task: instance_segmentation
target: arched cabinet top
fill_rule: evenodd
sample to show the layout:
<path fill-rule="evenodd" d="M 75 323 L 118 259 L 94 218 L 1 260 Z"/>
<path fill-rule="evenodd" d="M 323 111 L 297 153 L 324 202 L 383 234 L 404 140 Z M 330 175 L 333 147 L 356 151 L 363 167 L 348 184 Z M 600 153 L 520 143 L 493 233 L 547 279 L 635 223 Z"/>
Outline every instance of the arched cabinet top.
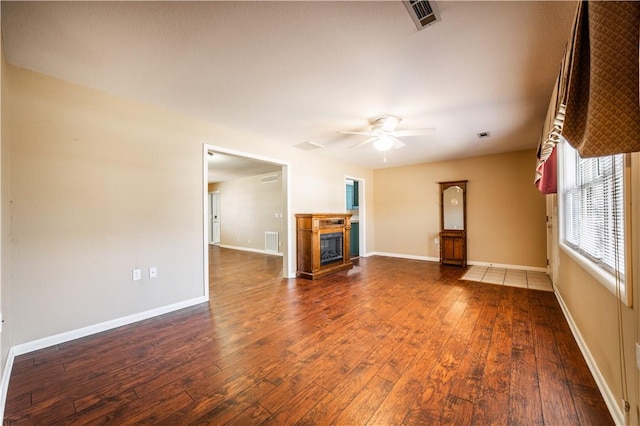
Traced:
<path fill-rule="evenodd" d="M 438 182 L 440 186 L 440 260 L 441 264 L 453 264 L 462 266 L 466 266 L 466 239 L 467 231 L 466 206 L 467 180 L 461 180 L 457 181 Z"/>

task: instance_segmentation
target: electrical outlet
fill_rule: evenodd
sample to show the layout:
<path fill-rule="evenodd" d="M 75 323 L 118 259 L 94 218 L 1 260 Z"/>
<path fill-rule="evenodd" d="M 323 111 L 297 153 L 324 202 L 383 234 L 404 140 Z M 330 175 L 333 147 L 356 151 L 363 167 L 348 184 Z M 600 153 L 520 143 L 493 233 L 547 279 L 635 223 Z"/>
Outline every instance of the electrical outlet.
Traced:
<path fill-rule="evenodd" d="M 133 269 L 132 273 L 132 277 L 134 281 L 141 280 L 141 269 Z"/>
<path fill-rule="evenodd" d="M 637 341 L 635 344 L 636 358 L 636 364 L 638 369 L 640 369 L 640 345 Z"/>
<path fill-rule="evenodd" d="M 149 278 L 156 278 L 157 276 L 157 267 L 150 267 L 149 270 Z"/>

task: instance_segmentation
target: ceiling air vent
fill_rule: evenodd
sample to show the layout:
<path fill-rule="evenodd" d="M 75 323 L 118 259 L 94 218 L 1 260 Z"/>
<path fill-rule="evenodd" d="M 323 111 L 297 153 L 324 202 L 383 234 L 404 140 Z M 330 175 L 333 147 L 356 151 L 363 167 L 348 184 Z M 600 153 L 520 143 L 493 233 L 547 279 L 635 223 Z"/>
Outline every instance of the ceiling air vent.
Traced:
<path fill-rule="evenodd" d="M 261 177 L 261 183 L 277 182 L 279 179 L 279 175 L 277 174 L 272 174 L 274 175 L 269 175 Z"/>
<path fill-rule="evenodd" d="M 310 151 L 308 150 L 313 150 L 321 148 L 325 147 L 324 146 L 314 142 L 308 141 L 306 142 L 300 143 L 294 146 L 300 149 Z"/>
<path fill-rule="evenodd" d="M 434 4 L 425 0 L 410 0 L 408 1 L 403 1 L 405 6 L 413 20 L 418 30 L 420 30 L 432 24 L 438 20 L 437 11 Z"/>

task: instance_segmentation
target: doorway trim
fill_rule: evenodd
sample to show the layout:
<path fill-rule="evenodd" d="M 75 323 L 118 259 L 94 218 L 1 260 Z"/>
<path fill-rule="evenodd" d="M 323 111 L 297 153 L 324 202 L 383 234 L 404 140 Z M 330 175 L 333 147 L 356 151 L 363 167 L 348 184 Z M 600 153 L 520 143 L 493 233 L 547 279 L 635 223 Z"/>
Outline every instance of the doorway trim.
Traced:
<path fill-rule="evenodd" d="M 359 226 L 359 257 L 365 257 L 369 256 L 366 250 L 366 203 L 365 196 L 366 192 L 365 179 L 360 177 L 356 177 L 351 175 L 345 175 L 345 183 L 347 179 L 357 181 L 359 186 L 358 198 L 359 206 L 358 210 Z M 346 200 L 346 185 L 343 185 L 345 192 L 342 200 Z"/>
<path fill-rule="evenodd" d="M 295 253 L 292 249 L 293 245 L 293 238 L 291 213 L 290 208 L 290 176 L 289 172 L 290 164 L 289 162 L 277 159 L 209 144 L 203 142 L 202 157 L 202 167 L 203 185 L 202 189 L 203 211 L 203 226 L 202 230 L 203 252 L 203 289 L 204 297 L 208 300 L 210 299 L 209 290 L 209 237 L 208 229 L 209 225 L 208 202 L 208 151 L 217 152 L 259 161 L 271 163 L 282 167 L 282 181 L 284 185 L 283 196 L 284 211 L 286 212 L 286 224 L 283 231 L 286 235 L 281 240 L 286 242 L 282 248 L 283 270 L 283 278 L 295 277 L 295 271 L 292 269 L 295 265 Z"/>

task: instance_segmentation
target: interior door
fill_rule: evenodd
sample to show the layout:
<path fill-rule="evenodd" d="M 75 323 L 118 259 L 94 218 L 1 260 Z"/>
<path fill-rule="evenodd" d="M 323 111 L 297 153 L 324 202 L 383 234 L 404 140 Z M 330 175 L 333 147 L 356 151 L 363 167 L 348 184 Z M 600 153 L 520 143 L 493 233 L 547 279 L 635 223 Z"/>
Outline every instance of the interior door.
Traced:
<path fill-rule="evenodd" d="M 210 244 L 220 244 L 220 210 L 221 212 L 220 203 L 220 191 L 215 191 L 217 192 L 209 193 L 210 197 L 209 201 L 210 207 L 210 224 L 211 222 L 210 231 Z"/>

